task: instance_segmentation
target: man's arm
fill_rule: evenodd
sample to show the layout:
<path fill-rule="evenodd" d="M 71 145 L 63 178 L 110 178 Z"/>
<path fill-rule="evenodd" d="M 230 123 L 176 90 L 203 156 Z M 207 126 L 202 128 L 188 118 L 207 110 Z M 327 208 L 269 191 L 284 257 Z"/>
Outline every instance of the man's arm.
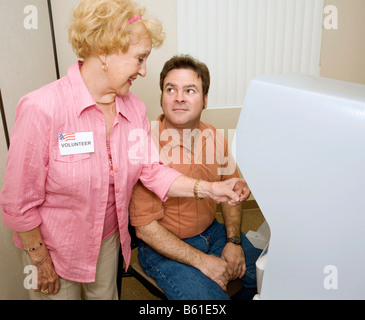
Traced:
<path fill-rule="evenodd" d="M 228 267 L 232 276 L 231 280 L 242 277 L 246 271 L 245 257 L 241 245 L 237 245 L 228 241 L 225 246 L 220 257 L 228 262 Z M 220 172 L 222 180 L 227 180 L 227 179 L 240 176 L 239 172 L 232 155 L 229 149 L 228 142 L 219 130 L 216 131 L 216 141 L 218 150 L 224 150 L 224 152 L 217 154 L 218 159 L 222 159 L 218 162 L 223 164 Z M 241 203 L 235 206 L 228 205 L 226 202 L 221 202 L 221 206 L 226 232 L 226 237 L 230 238 L 234 236 L 241 236 L 242 210 L 242 205 Z M 251 192 L 247 184 L 242 188 L 242 193 L 246 195 L 244 200 L 247 200 Z"/>
<path fill-rule="evenodd" d="M 216 257 L 212 255 L 208 255 L 184 242 L 156 221 L 152 221 L 149 225 L 135 227 L 136 231 L 136 235 L 155 250 L 161 254 L 172 260 L 192 266 L 200 270 L 201 272 L 214 281 L 225 291 L 227 290 L 227 283 L 232 277 L 229 273 L 227 267 L 227 263 L 224 259 Z"/>
<path fill-rule="evenodd" d="M 241 245 L 237 245 L 233 243 L 228 242 L 222 252 L 221 258 L 225 260 L 228 264 L 232 278 L 229 280 L 233 280 L 237 278 L 241 278 L 244 274 L 246 270 L 245 258 L 243 250 Z M 227 238 L 241 235 L 242 211 L 242 204 L 233 207 L 225 203 L 221 203 L 222 212 L 226 230 Z"/>

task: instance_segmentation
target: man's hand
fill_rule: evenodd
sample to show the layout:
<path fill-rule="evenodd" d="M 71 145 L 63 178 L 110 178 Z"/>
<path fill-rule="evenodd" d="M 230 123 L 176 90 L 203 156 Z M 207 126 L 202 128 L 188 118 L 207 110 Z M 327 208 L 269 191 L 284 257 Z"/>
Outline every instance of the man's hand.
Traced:
<path fill-rule="evenodd" d="M 228 280 L 232 280 L 243 277 L 246 271 L 245 256 L 241 246 L 231 243 L 227 243 L 225 247 L 222 252 L 221 258 L 227 262 L 227 266 L 232 277 Z"/>
<path fill-rule="evenodd" d="M 180 239 L 175 235 L 162 226 L 155 220 L 148 225 L 136 227 L 136 233 L 138 237 L 148 244 L 155 250 L 169 259 L 195 267 L 212 280 L 215 281 L 225 292 L 227 289 L 227 285 L 232 277 L 227 263 L 224 259 L 211 255 L 206 254 L 200 250 L 193 247 Z"/>
<path fill-rule="evenodd" d="M 227 292 L 227 285 L 232 277 L 230 270 L 226 261 L 220 258 L 213 255 L 205 255 L 203 261 L 199 266 L 199 270 L 208 277 L 215 282 L 221 287 L 223 291 Z"/>

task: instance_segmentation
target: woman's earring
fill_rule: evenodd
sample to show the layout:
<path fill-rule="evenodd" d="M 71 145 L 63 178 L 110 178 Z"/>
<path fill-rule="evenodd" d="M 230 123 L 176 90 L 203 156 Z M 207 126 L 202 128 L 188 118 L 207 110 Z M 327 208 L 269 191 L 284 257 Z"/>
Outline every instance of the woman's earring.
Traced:
<path fill-rule="evenodd" d="M 109 67 L 108 63 L 102 63 L 102 68 L 105 73 L 107 71 Z"/>

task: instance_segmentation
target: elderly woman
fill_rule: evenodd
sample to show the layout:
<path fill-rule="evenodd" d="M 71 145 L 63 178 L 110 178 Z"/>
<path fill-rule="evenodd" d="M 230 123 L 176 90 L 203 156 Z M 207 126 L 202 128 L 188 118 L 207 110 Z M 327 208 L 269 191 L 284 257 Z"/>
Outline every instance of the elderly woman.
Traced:
<path fill-rule="evenodd" d="M 17 247 L 23 250 L 24 264 L 36 265 L 38 277 L 37 287 L 29 291 L 33 299 L 80 299 L 82 289 L 86 299 L 117 299 L 116 276 L 120 243 L 125 261 L 128 267 L 131 252 L 128 228 L 128 209 L 132 188 L 138 179 L 164 201 L 169 196 L 208 197 L 234 205 L 248 197 L 249 191 L 243 179 L 236 179 L 223 183 L 212 183 L 188 178 L 154 160 L 154 149 L 146 147 L 142 157 L 151 161 L 141 161 L 141 150 L 135 150 L 137 143 L 144 139 L 140 132 L 150 132 L 144 103 L 128 90 L 139 76 L 146 76 L 146 61 L 153 47 L 160 47 L 164 39 L 161 26 L 156 20 L 143 18 L 144 10 L 131 0 L 82 0 L 75 9 L 68 34 L 74 50 L 81 60 L 70 67 L 66 76 L 27 95 L 20 100 L 12 133 L 5 182 L 0 200 L 5 224 L 14 231 L 14 241 Z"/>

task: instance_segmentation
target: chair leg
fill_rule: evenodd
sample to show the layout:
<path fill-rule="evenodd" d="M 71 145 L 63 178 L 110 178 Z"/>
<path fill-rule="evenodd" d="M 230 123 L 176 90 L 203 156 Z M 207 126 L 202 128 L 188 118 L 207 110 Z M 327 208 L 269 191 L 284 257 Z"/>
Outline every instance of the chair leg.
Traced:
<path fill-rule="evenodd" d="M 135 270 L 134 271 L 133 266 L 130 266 L 127 272 L 129 273 L 143 285 L 150 293 L 156 297 L 161 299 L 162 300 L 167 300 L 167 299 L 163 292 L 158 289 L 152 284 L 144 277 Z"/>

